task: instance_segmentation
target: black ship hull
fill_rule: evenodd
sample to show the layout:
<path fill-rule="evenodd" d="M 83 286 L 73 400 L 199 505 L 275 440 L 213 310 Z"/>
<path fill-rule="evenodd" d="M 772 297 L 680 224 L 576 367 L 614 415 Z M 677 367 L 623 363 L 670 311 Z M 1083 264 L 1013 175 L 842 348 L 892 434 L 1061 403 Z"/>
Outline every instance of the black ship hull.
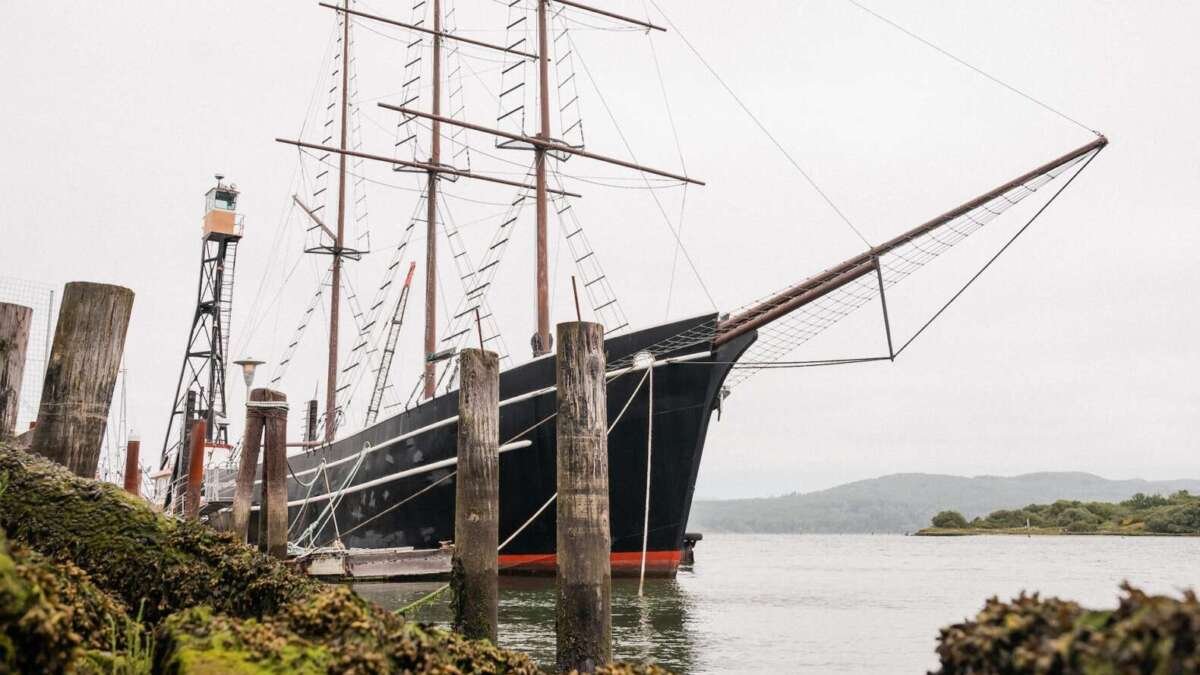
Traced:
<path fill-rule="evenodd" d="M 326 546 L 338 539 L 348 548 L 435 547 L 453 539 L 455 490 L 452 461 L 456 454 L 457 391 L 451 391 L 326 446 L 288 458 L 292 472 L 288 485 L 290 536 L 293 541 L 307 530 L 313 535 L 301 538 L 307 545 Z M 668 353 L 658 353 L 653 376 L 653 438 L 646 573 L 666 577 L 676 572 L 709 422 L 721 399 L 722 385 L 733 363 L 756 338 L 752 333 L 713 349 L 709 335 L 691 342 L 676 339 L 682 334 L 706 335 L 703 327 L 714 325 L 715 315 L 667 324 L 609 339 L 605 345 L 610 374 L 636 354 L 676 338 Z M 500 568 L 504 573 L 553 574 L 555 569 L 556 519 L 553 505 L 534 517 L 556 491 L 555 363 L 550 355 L 500 373 L 500 442 L 518 437 L 530 444 L 503 450 L 500 460 L 500 541 L 521 530 L 499 553 Z M 648 390 L 641 382 L 645 371 L 633 369 L 611 378 L 607 387 L 609 421 L 621 418 L 609 434 L 610 506 L 613 574 L 637 574 L 641 564 L 646 493 Z"/>

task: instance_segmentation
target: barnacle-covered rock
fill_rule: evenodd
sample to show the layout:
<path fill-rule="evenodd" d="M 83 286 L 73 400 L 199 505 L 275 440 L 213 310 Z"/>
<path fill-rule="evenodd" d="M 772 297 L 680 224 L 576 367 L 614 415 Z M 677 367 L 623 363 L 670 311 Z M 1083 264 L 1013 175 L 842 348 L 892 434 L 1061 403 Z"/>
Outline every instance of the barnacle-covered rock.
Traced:
<path fill-rule="evenodd" d="M 143 619 L 154 624 L 176 611 L 203 604 L 236 617 L 251 617 L 275 611 L 288 602 L 306 597 L 320 587 L 316 582 L 294 573 L 252 548 L 236 543 L 232 537 L 199 524 L 163 517 L 143 501 L 110 484 L 80 478 L 46 459 L 9 448 L 0 447 L 0 477 L 5 477 L 8 486 L 0 495 L 0 525 L 12 538 L 55 560 L 69 560 L 89 574 L 94 583 L 134 609 L 144 605 Z"/>
<path fill-rule="evenodd" d="M 128 634 L 123 629 L 129 621 L 125 608 L 94 585 L 84 571 L 69 562 L 55 562 L 24 547 L 10 544 L 0 529 L 0 672 L 59 672 L 74 669 L 88 651 L 98 653 L 113 647 L 123 648 Z"/>
<path fill-rule="evenodd" d="M 992 597 L 975 619 L 941 629 L 937 651 L 942 663 L 938 675 L 1123 675 L 1200 673 L 1200 605 L 1194 592 L 1186 591 L 1181 598 L 1149 595 L 1126 584 L 1116 610 L 1089 611 L 1070 601 L 1024 594 L 1007 603 Z"/>

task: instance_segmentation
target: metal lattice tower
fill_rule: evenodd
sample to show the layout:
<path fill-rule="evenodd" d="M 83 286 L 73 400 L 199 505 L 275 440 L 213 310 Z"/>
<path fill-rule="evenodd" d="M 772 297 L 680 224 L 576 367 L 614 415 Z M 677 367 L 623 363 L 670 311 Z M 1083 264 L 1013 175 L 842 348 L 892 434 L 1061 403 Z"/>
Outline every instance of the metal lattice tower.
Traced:
<path fill-rule="evenodd" d="M 206 419 L 206 447 L 228 451 L 226 385 L 226 373 L 237 246 L 242 237 L 242 218 L 235 212 L 238 193 L 236 186 L 224 183 L 222 175 L 216 175 L 217 185 L 207 192 L 203 224 L 199 281 L 196 302 L 185 354 L 172 404 L 170 419 L 163 443 L 160 468 L 171 471 L 171 483 L 177 484 L 187 469 L 187 431 L 192 419 Z M 164 496 L 169 506 L 171 490 Z"/>

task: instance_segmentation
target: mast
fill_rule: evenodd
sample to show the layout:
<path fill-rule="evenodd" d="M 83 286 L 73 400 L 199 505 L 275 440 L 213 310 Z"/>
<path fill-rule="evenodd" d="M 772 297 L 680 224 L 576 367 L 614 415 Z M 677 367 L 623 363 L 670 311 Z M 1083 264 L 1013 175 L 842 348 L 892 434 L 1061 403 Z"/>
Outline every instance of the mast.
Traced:
<path fill-rule="evenodd" d="M 437 193 L 438 171 L 441 155 L 441 122 L 435 118 L 431 123 L 431 152 L 427 186 L 426 241 L 425 321 L 424 344 L 425 360 L 423 382 L 423 392 L 426 399 L 434 398 L 436 385 L 436 364 L 431 359 L 437 348 L 436 326 L 437 316 L 436 308 L 437 292 Z M 440 0 L 433 0 L 432 110 L 440 117 L 441 105 L 441 75 L 442 21 Z"/>
<path fill-rule="evenodd" d="M 339 155 L 338 175 L 338 207 L 331 277 L 331 297 L 325 420 L 325 443 L 333 442 L 336 430 L 336 396 L 338 381 L 338 341 L 341 269 L 344 240 L 345 214 L 346 174 L 347 155 L 343 153 Z M 344 152 L 347 148 L 347 132 L 349 52 L 349 29 L 351 17 L 346 12 L 343 16 L 342 56 L 341 71 L 340 141 L 339 146 Z M 344 9 L 349 9 L 350 0 L 344 0 Z"/>
<path fill-rule="evenodd" d="M 552 139 L 550 125 L 550 51 L 549 0 L 538 0 L 538 54 L 532 54 L 508 45 L 497 45 L 442 31 L 441 0 L 433 0 L 434 24 L 432 29 L 350 9 L 348 0 L 340 4 L 320 2 L 320 6 L 345 14 L 432 35 L 434 48 L 432 112 L 417 111 L 405 107 L 378 103 L 384 108 L 431 120 L 431 157 L 428 163 L 346 149 L 343 114 L 343 140 L 340 147 L 280 138 L 278 142 L 340 155 L 343 183 L 345 158 L 349 156 L 427 171 L 427 250 L 425 330 L 424 398 L 431 398 L 436 390 L 436 365 L 428 359 L 436 353 L 436 251 L 437 181 L 442 174 L 516 187 L 536 193 L 536 245 L 535 266 L 537 329 L 533 340 L 535 357 L 551 352 L 548 264 L 548 225 L 549 195 L 581 196 L 575 193 L 549 187 L 547 183 L 547 157 L 550 152 L 579 156 L 688 183 L 703 185 L 703 181 L 572 147 Z M 445 38 L 537 61 L 539 73 L 539 132 L 535 135 L 513 134 L 441 116 L 441 46 Z M 459 169 L 441 164 L 440 143 L 442 123 L 520 141 L 532 147 L 535 154 L 535 180 L 533 185 Z M 666 29 L 651 23 L 571 1 L 560 4 L 660 32 Z M 339 210 L 338 249 L 340 253 L 343 213 Z M 320 225 L 309 208 L 303 209 Z M 330 380 L 334 380 L 336 373 L 331 365 Z M 343 90 L 343 113 L 345 109 L 345 94 Z M 331 392 L 330 411 L 334 406 Z"/>
<path fill-rule="evenodd" d="M 546 175 L 547 148 L 540 145 L 535 147 L 536 193 L 536 291 L 537 331 L 533 350 L 535 358 L 550 351 L 547 236 L 548 206 Z M 538 46 L 540 130 L 537 137 L 546 142 L 550 142 L 549 74 L 549 59 L 547 9 L 548 0 L 538 0 L 538 15 L 537 20 Z"/>

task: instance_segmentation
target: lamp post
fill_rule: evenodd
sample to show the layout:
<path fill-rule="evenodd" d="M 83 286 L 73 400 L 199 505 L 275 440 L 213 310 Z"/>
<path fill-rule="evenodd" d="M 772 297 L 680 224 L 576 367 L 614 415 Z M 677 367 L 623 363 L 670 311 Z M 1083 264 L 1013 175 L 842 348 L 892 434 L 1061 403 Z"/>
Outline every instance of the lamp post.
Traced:
<path fill-rule="evenodd" d="M 241 367 L 246 390 L 245 395 L 245 403 L 248 410 L 250 407 L 250 397 L 257 367 L 266 362 L 248 356 L 234 362 L 234 364 Z M 232 453 L 230 459 L 234 459 Z"/>
<path fill-rule="evenodd" d="M 246 357 L 233 363 L 241 367 L 246 388 L 246 400 L 249 401 L 249 395 L 255 376 L 257 367 L 265 363 L 264 361 L 254 359 L 250 357 Z"/>

